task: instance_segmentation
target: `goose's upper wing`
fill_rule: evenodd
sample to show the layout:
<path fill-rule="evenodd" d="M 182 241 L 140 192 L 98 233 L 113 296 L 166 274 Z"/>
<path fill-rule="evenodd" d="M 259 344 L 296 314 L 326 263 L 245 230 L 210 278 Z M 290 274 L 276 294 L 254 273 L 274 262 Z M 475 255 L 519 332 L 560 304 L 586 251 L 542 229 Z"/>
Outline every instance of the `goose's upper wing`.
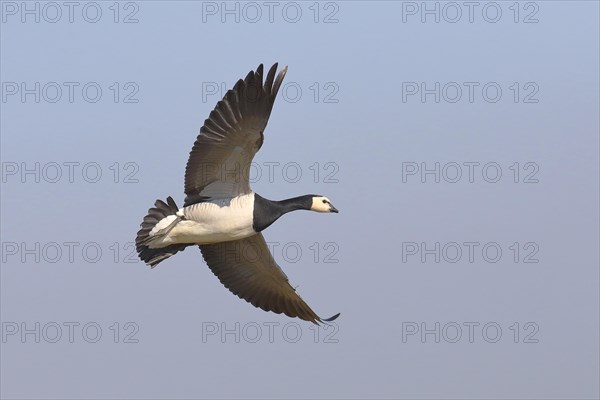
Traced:
<path fill-rule="evenodd" d="M 275 78 L 278 63 L 272 66 L 263 83 L 263 65 L 261 64 L 256 71 L 250 71 L 244 80 L 240 79 L 216 106 L 204 123 L 190 153 L 185 172 L 185 189 L 186 197 L 184 207 L 206 197 L 231 197 L 250 192 L 248 173 L 252 159 L 263 143 L 263 132 L 266 126 L 277 94 L 287 70 L 285 66 Z"/>
<path fill-rule="evenodd" d="M 257 307 L 277 313 L 283 313 L 291 317 L 296 317 L 315 323 L 334 320 L 339 314 L 327 319 L 321 319 L 302 299 L 290 284 L 287 277 L 272 257 L 262 234 L 259 233 L 250 237 L 239 240 L 199 246 L 206 262 L 212 271 L 227 288 L 233 293 Z"/>

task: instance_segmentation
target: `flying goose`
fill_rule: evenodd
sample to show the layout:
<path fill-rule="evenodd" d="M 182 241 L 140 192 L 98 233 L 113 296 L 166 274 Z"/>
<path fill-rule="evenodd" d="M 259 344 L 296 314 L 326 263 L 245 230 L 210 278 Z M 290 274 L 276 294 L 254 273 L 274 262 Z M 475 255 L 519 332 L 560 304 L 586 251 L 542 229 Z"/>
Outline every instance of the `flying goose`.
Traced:
<path fill-rule="evenodd" d="M 306 195 L 279 201 L 268 200 L 253 192 L 249 184 L 250 163 L 263 143 L 265 129 L 277 94 L 288 68 L 281 69 L 275 78 L 277 62 L 269 70 L 263 83 L 263 65 L 248 73 L 245 79 L 240 79 L 216 106 L 204 123 L 190 153 L 185 172 L 185 199 L 183 208 L 178 208 L 171 196 L 165 201 L 157 200 L 144 219 L 136 239 L 136 248 L 140 259 L 153 268 L 159 263 L 189 246 L 198 245 L 205 261 L 224 286 L 239 297 L 264 310 L 299 318 L 315 323 L 334 321 L 340 314 L 322 320 L 304 301 L 290 284 L 286 275 L 272 257 L 262 234 L 265 229 L 286 213 L 297 210 L 309 210 L 324 213 L 339 213 L 326 196 Z"/>

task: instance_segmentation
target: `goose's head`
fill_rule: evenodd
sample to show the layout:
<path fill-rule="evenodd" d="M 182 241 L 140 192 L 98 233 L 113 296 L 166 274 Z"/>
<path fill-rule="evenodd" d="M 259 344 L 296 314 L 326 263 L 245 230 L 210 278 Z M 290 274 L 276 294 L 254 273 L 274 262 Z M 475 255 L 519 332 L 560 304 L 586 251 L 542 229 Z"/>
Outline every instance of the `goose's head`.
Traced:
<path fill-rule="evenodd" d="M 333 205 L 330 200 L 326 197 L 317 195 L 312 195 L 312 204 L 310 210 L 312 211 L 326 213 L 337 213 L 339 212 Z"/>

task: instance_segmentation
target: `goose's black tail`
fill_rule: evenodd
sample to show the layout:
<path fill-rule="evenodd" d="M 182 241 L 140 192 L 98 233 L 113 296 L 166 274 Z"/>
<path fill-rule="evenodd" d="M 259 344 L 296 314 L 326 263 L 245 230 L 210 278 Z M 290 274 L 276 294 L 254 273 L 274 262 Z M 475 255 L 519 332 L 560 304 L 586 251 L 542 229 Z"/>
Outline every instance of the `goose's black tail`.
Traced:
<path fill-rule="evenodd" d="M 161 200 L 157 200 L 153 208 L 150 208 L 141 225 L 141 229 L 138 231 L 136 239 L 136 249 L 141 260 L 152 267 L 156 265 L 167 258 L 184 249 L 189 244 L 163 244 L 163 240 L 169 232 L 182 218 L 177 215 L 178 209 L 172 197 L 167 197 L 167 204 Z"/>

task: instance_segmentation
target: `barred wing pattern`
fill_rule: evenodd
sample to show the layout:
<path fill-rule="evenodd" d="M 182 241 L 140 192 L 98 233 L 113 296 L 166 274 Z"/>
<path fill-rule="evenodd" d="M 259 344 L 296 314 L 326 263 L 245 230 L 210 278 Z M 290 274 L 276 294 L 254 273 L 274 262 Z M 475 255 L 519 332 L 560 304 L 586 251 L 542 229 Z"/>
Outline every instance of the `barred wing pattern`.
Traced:
<path fill-rule="evenodd" d="M 304 301 L 290 284 L 288 278 L 274 260 L 261 233 L 239 240 L 199 246 L 205 261 L 224 286 L 239 297 L 259 308 L 277 313 L 283 313 L 290 317 L 297 317 L 313 323 L 333 321 L 339 314 L 327 319 L 321 319 Z"/>
<path fill-rule="evenodd" d="M 190 153 L 185 172 L 185 206 L 210 198 L 225 198 L 250 193 L 249 176 L 250 162 L 262 145 L 264 138 L 263 133 L 272 110 L 275 99 L 287 70 L 286 66 L 275 76 L 278 64 L 274 64 L 267 73 L 266 79 L 263 84 L 263 65 L 261 64 L 255 72 L 251 71 L 244 80 L 240 79 L 216 106 L 204 123 Z"/>

